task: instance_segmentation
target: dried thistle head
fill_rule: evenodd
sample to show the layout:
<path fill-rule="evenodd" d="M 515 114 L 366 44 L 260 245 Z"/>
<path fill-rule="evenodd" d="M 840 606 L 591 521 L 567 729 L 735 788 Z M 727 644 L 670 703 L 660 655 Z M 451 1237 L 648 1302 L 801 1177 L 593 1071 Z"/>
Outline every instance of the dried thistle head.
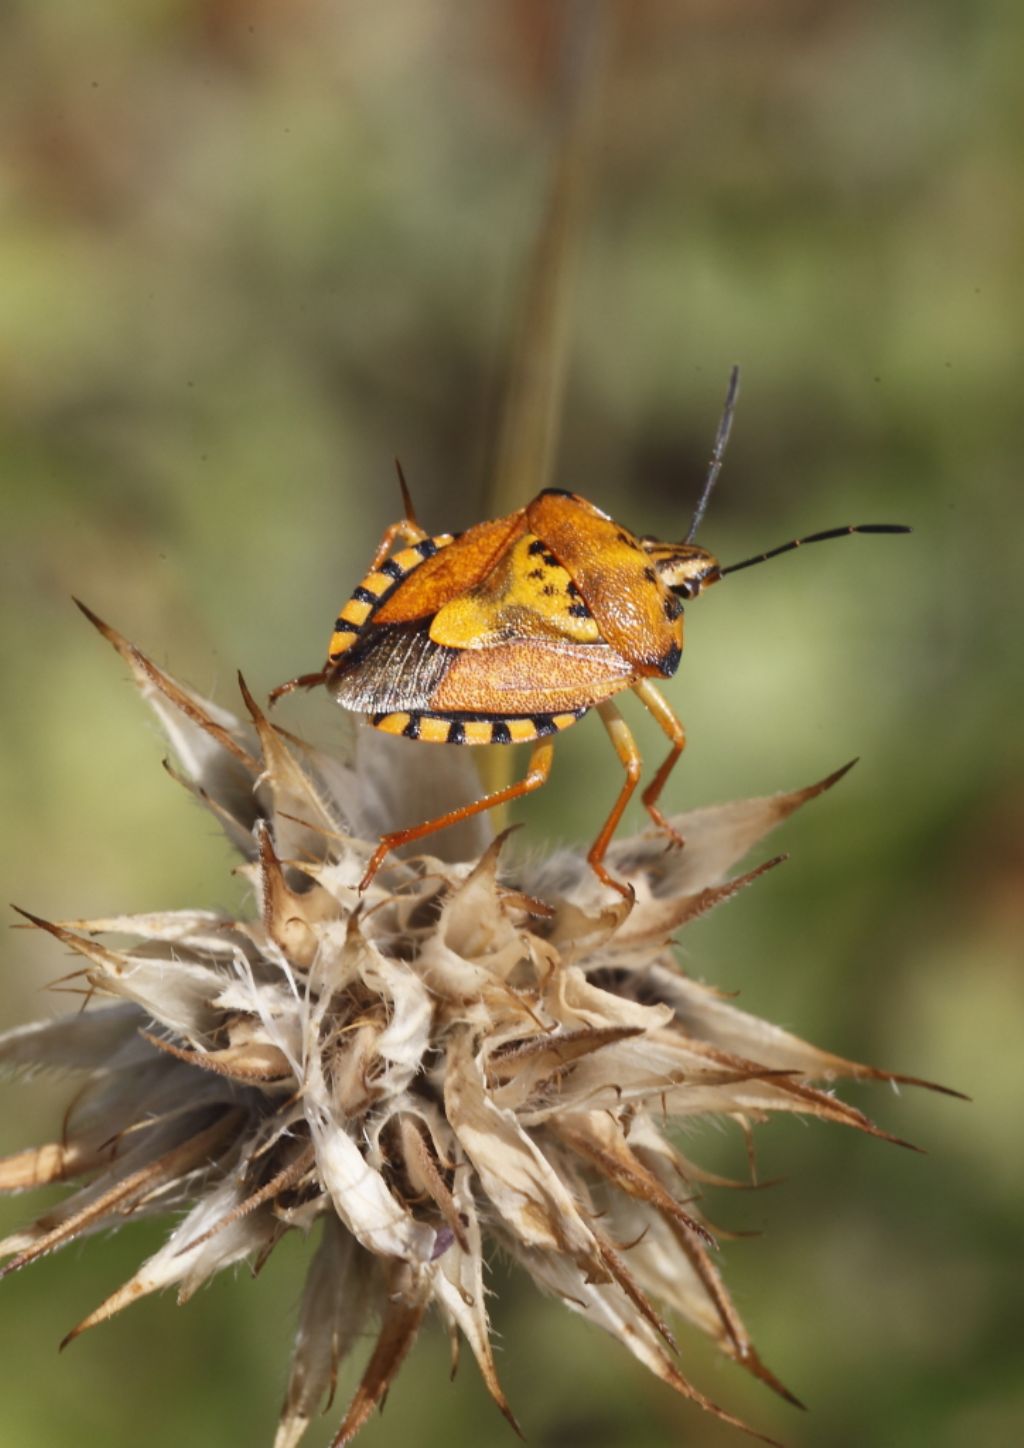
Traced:
<path fill-rule="evenodd" d="M 695 1200 L 716 1178 L 679 1151 L 670 1124 L 708 1116 L 735 1121 L 744 1133 L 773 1111 L 801 1112 L 886 1137 L 869 1119 L 815 1084 L 842 1076 L 905 1080 L 825 1053 L 742 1011 L 679 970 L 670 943 L 682 928 L 779 862 L 728 873 L 765 834 L 846 772 L 799 791 L 692 812 L 674 819 L 687 847 L 666 853 L 662 837 L 647 834 L 613 847 L 612 868 L 636 889 L 636 904 L 609 903 L 583 858 L 567 852 L 506 868 L 500 839 L 487 844 L 478 820 L 458 839 L 438 837 L 462 858 L 393 860 L 364 898 L 356 888 L 378 834 L 395 826 L 395 799 L 429 813 L 426 785 L 451 799 L 474 788 L 463 753 L 435 748 L 427 772 L 419 748 L 360 730 L 353 764 L 341 763 L 270 724 L 242 683 L 246 722 L 177 684 L 95 617 L 168 732 L 178 778 L 215 816 L 240 854 L 260 908 L 243 920 L 204 909 L 53 923 L 27 916 L 84 958 L 85 1010 L 0 1036 L 0 1067 L 63 1069 L 78 1077 L 61 1139 L 0 1161 L 0 1188 L 12 1192 L 59 1181 L 76 1184 L 70 1197 L 0 1245 L 7 1274 L 72 1241 L 141 1216 L 180 1214 L 164 1246 L 68 1335 L 69 1340 L 152 1291 L 174 1285 L 182 1303 L 219 1270 L 246 1259 L 257 1271 L 286 1232 L 317 1228 L 275 1448 L 297 1445 L 353 1347 L 372 1325 L 377 1340 L 333 1444 L 351 1440 L 389 1387 L 432 1305 L 457 1344 L 465 1337 L 495 1402 L 516 1428 L 494 1366 L 486 1306 L 485 1251 L 498 1245 L 545 1290 L 613 1335 L 671 1388 L 737 1424 L 682 1376 L 667 1315 L 677 1315 L 710 1336 L 725 1354 L 786 1397 L 791 1397 L 760 1359 L 714 1264 L 714 1237 Z"/>

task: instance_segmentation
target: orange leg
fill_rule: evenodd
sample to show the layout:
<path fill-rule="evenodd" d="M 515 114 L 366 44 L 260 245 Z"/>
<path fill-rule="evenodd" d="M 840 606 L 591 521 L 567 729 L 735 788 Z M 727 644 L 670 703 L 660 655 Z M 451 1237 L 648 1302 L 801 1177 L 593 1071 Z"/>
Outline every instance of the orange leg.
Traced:
<path fill-rule="evenodd" d="M 387 557 L 397 538 L 408 546 L 424 540 L 428 535 L 416 522 L 406 518 L 388 527 L 383 534 L 374 556 L 369 572 L 376 571 Z"/>
<path fill-rule="evenodd" d="M 550 739 L 540 739 L 535 745 L 531 755 L 527 774 L 519 782 L 489 794 L 467 805 L 416 826 L 384 835 L 377 846 L 359 886 L 360 893 L 367 889 L 386 856 L 395 848 L 428 835 L 480 813 L 520 797 L 541 787 L 548 780 L 555 747 Z"/>
<path fill-rule="evenodd" d="M 325 665 L 320 671 L 299 676 L 283 683 L 272 690 L 268 697 L 268 706 L 273 707 L 280 698 L 298 689 L 311 689 L 325 682 L 329 669 L 329 665 Z"/>
<path fill-rule="evenodd" d="M 665 832 L 675 846 L 682 847 L 685 843 L 683 838 L 664 816 L 656 803 L 685 746 L 686 740 L 685 729 L 658 689 L 645 678 L 633 686 L 633 690 L 671 741 L 671 750 L 642 796 L 642 801 L 655 824 Z"/>
<path fill-rule="evenodd" d="M 601 880 L 629 900 L 635 898 L 632 886 L 616 881 L 603 866 L 603 858 L 627 804 L 637 785 L 641 770 L 641 759 L 631 732 L 615 705 L 608 700 L 598 705 L 598 710 L 626 773 L 626 779 L 609 815 L 588 854 L 588 862 Z"/>

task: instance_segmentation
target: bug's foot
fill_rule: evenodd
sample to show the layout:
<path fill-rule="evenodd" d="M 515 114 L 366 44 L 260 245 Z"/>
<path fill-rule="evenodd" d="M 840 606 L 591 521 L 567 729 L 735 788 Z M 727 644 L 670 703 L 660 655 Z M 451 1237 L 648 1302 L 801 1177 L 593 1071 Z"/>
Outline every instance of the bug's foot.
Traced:
<path fill-rule="evenodd" d="M 666 818 L 656 806 L 647 803 L 646 808 L 655 824 L 668 838 L 667 849 L 683 849 L 685 845 L 685 839 Z"/>
<path fill-rule="evenodd" d="M 636 895 L 635 889 L 632 884 L 615 879 L 599 861 L 589 857 L 588 862 L 602 883 L 614 890 L 627 901 L 630 907 L 635 903 Z"/>
<path fill-rule="evenodd" d="M 360 895 L 364 894 L 369 887 L 385 858 L 397 842 L 390 836 L 384 836 L 380 841 L 357 888 Z"/>

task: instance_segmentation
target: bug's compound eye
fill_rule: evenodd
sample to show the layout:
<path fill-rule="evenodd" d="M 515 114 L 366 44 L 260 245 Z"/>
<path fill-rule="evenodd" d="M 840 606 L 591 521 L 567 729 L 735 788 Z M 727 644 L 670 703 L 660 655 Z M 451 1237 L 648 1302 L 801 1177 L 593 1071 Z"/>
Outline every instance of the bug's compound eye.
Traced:
<path fill-rule="evenodd" d="M 706 586 L 716 580 L 706 570 L 698 574 L 694 574 L 672 587 L 672 591 L 679 597 L 685 600 L 691 600 L 697 598 Z"/>

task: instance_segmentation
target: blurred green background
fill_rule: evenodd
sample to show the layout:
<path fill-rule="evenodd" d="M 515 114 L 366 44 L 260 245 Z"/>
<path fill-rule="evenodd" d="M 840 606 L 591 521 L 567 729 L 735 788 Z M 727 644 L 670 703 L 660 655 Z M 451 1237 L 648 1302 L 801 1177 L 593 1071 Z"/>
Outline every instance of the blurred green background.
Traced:
<path fill-rule="evenodd" d="M 962 1448 L 1024 1442 L 1020 1308 L 1021 734 L 1020 376 L 1024 359 L 1024 117 L 1019 78 L 1024 11 L 1005 0 L 878 5 L 644 0 L 622 8 L 614 38 L 576 284 L 566 405 L 556 476 L 641 531 L 681 537 L 700 484 L 731 362 L 744 365 L 744 389 L 725 472 L 701 536 L 727 563 L 803 532 L 849 521 L 908 521 L 913 538 L 850 539 L 740 575 L 689 608 L 687 654 L 670 692 L 691 741 L 670 793 L 671 808 L 797 786 L 860 754 L 855 772 L 785 831 L 789 866 L 686 935 L 687 965 L 758 1012 L 842 1053 L 959 1086 L 974 1104 L 865 1086 L 846 1093 L 890 1129 L 928 1148 L 924 1158 L 825 1126 L 781 1121 L 759 1133 L 762 1173 L 787 1180 L 764 1194 L 720 1194 L 709 1208 L 720 1223 L 764 1234 L 724 1246 L 727 1277 L 765 1358 L 812 1410 L 798 1415 L 687 1336 L 682 1367 L 715 1397 L 796 1448 Z M 239 0 L 10 0 L 0 13 L 0 440 L 4 502 L 0 571 L 4 607 L 0 849 L 8 897 L 51 918 L 240 901 L 227 846 L 161 770 L 162 745 L 116 660 L 69 604 L 73 592 L 193 685 L 231 704 L 239 666 L 258 692 L 320 662 L 333 617 L 398 506 L 390 457 L 400 454 L 427 526 L 459 529 L 485 515 L 503 378 L 545 187 L 561 5 Z M 1 1285 L 3 1446 L 270 1443 L 307 1246 L 287 1241 L 258 1283 L 223 1280 L 183 1311 L 153 1299 L 55 1357 L 58 1339 L 156 1244 L 156 1230 L 135 1226 Z M 676 1399 L 613 1344 L 496 1264 L 494 1311 L 504 1385 L 536 1448 L 736 1444 L 742 1440 Z M 425 1334 L 365 1444 L 510 1444 L 469 1363 L 452 1388 L 438 1328 Z M 592 720 L 562 742 L 551 786 L 521 810 L 528 842 L 590 839 L 616 767 Z M 69 966 L 54 943 L 20 933 L 8 937 L 0 1014 L 7 1025 L 59 1007 L 42 986 Z M 4 1087 L 0 1148 L 10 1150 L 57 1133 L 66 1087 Z M 690 1150 L 739 1170 L 740 1143 L 710 1130 Z M 293 706 L 324 735 L 341 731 L 322 696 Z M 3 1203 L 9 1228 L 39 1202 Z M 648 755 L 662 747 L 642 717 L 636 731 Z"/>

